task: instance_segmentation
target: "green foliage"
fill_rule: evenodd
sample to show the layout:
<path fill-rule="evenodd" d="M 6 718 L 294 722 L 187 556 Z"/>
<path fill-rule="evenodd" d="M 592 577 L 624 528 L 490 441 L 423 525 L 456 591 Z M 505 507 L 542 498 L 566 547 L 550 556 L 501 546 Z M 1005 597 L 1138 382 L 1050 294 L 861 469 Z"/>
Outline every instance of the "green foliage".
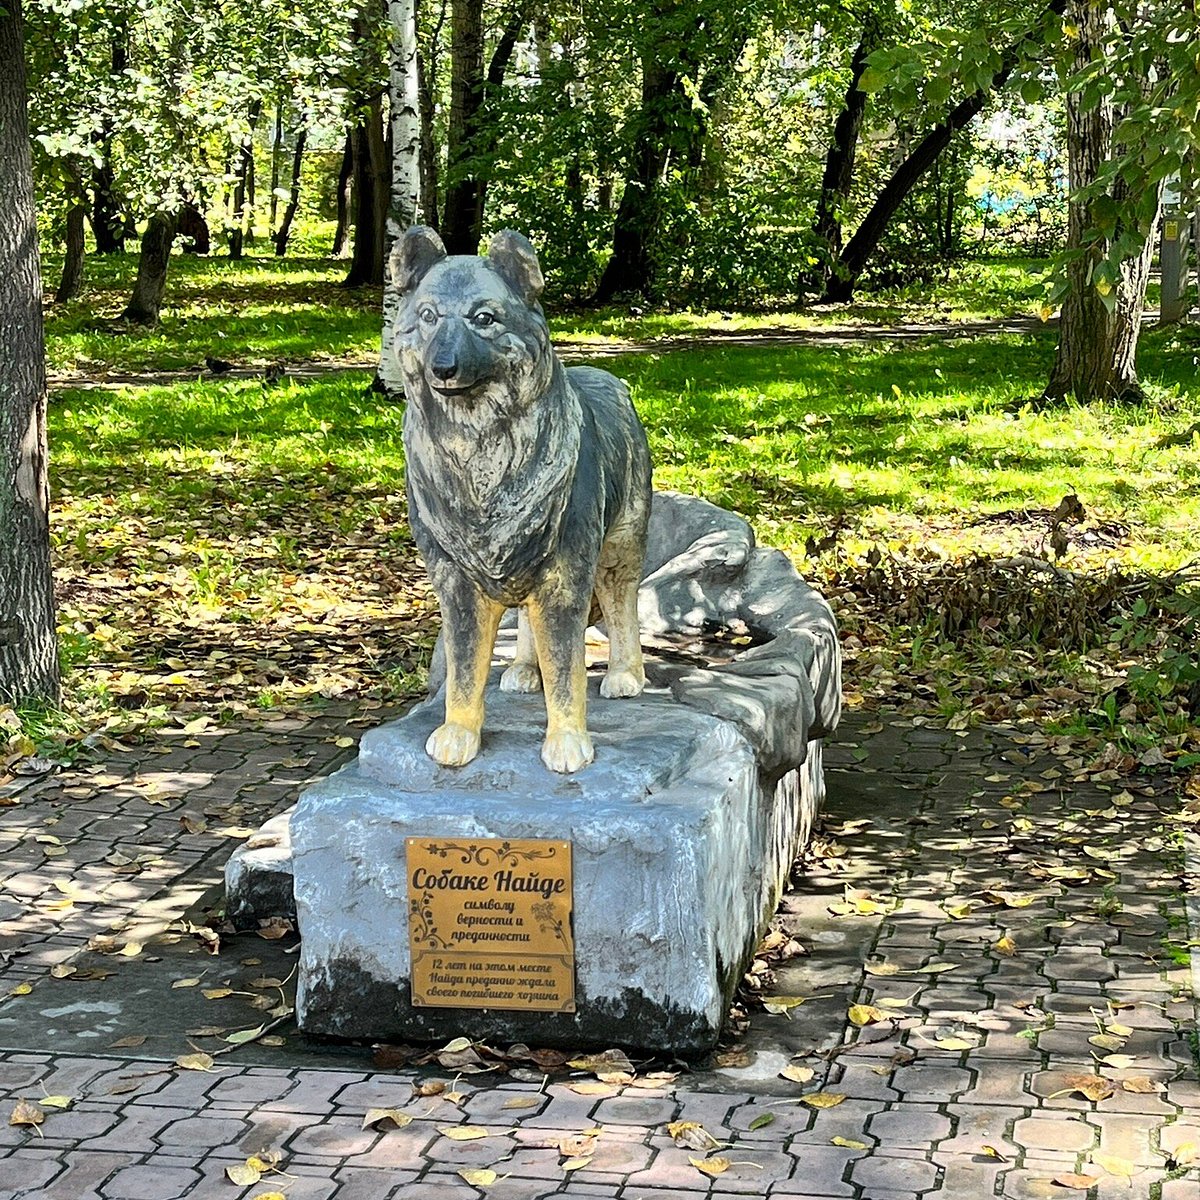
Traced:
<path fill-rule="evenodd" d="M 1191 4 L 1182 6 L 1169 0 L 1112 5 L 1101 36 L 1082 65 L 1076 61 L 1081 34 L 1072 9 L 1065 20 L 1057 65 L 1062 88 L 1075 96 L 1084 112 L 1103 108 L 1113 113 L 1112 149 L 1105 154 L 1095 178 L 1077 194 L 1085 215 L 1082 236 L 1070 255 L 1096 260 L 1089 279 L 1110 305 L 1115 303 L 1113 287 L 1123 261 L 1140 254 L 1149 235 L 1164 185 L 1169 185 L 1186 208 L 1200 201 L 1200 101 L 1200 20 Z"/>
<path fill-rule="evenodd" d="M 113 190 L 125 216 L 136 221 L 160 208 L 174 209 L 185 199 L 208 211 L 218 229 L 222 225 L 231 154 L 250 137 L 253 113 L 267 99 L 283 98 L 290 126 L 297 119 L 330 120 L 339 105 L 336 74 L 344 68 L 348 49 L 341 35 L 350 15 L 330 22 L 329 6 L 306 0 L 261 0 L 253 5 L 230 5 L 219 0 L 28 0 L 25 6 L 31 90 L 30 114 L 36 147 L 43 208 L 59 209 L 68 172 L 78 173 L 88 188 L 92 170 L 106 166 L 113 171 Z"/>

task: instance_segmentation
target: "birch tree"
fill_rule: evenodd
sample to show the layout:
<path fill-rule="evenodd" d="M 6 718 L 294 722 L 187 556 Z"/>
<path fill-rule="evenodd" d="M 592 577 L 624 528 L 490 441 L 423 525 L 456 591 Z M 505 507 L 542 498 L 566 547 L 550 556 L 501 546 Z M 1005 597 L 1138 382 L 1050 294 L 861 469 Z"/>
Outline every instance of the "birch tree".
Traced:
<path fill-rule="evenodd" d="M 389 0 L 388 12 L 391 31 L 389 54 L 389 86 L 392 156 L 391 196 L 387 225 L 387 251 L 400 234 L 417 220 L 420 179 L 420 129 L 415 0 Z M 398 299 L 389 274 L 385 276 L 382 347 L 379 373 L 380 381 L 389 392 L 399 393 L 403 388 L 398 368 L 390 351 L 393 325 Z"/>

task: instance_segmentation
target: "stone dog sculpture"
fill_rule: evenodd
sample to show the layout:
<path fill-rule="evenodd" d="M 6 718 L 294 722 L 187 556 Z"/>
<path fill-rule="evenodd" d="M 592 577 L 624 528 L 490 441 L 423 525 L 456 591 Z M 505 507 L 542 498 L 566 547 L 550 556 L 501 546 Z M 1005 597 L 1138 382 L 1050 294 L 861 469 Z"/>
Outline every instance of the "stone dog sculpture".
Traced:
<path fill-rule="evenodd" d="M 611 659 L 600 689 L 605 697 L 637 696 L 645 684 L 637 618 L 637 598 L 651 498 L 651 469 L 646 438 L 623 382 L 598 368 L 564 368 L 552 349 L 540 303 L 543 277 L 531 243 L 515 232 L 501 232 L 491 242 L 487 257 L 448 256 L 436 232 L 416 226 L 398 240 L 390 267 L 399 295 L 393 347 L 402 372 L 407 403 L 403 425 L 410 525 L 441 605 L 447 665 L 444 722 L 429 737 L 425 750 L 439 764 L 458 767 L 474 759 L 480 746 L 485 690 L 498 627 L 506 607 L 519 607 L 516 657 L 500 681 L 506 692 L 545 692 L 547 724 L 541 759 L 552 771 L 574 773 L 595 757 L 586 722 L 585 632 L 597 601 L 608 627 Z"/>

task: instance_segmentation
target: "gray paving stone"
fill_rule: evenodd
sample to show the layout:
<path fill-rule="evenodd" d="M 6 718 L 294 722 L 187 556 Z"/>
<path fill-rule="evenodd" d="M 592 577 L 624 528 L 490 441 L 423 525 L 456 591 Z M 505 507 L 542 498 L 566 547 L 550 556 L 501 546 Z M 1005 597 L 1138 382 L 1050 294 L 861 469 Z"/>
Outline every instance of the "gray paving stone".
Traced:
<path fill-rule="evenodd" d="M 103 1195 L 110 1200 L 162 1200 L 166 1197 L 182 1197 L 199 1181 L 199 1174 L 191 1169 L 154 1164 L 127 1167 L 116 1172 L 102 1187 Z"/>
<path fill-rule="evenodd" d="M 1098 889 L 1070 888 L 1048 908 L 985 911 L 956 922 L 939 907 L 942 896 L 963 898 L 1001 881 L 1015 890 L 1039 890 L 1023 876 L 1065 813 L 1056 794 L 1042 794 L 1014 815 L 996 803 L 1009 789 L 977 782 L 996 769 L 990 750 L 954 751 L 954 770 L 896 774 L 911 745 L 937 749 L 947 742 L 944 730 L 886 728 L 861 740 L 871 760 L 831 771 L 837 821 L 860 813 L 876 822 L 869 834 L 846 838 L 845 875 L 818 867 L 785 899 L 780 918 L 810 932 L 803 985 L 792 986 L 784 964 L 777 994 L 837 992 L 750 1037 L 760 1061 L 816 1013 L 821 1046 L 785 1044 L 819 1070 L 808 1088 L 746 1074 L 682 1076 L 672 1089 L 600 1099 L 575 1095 L 562 1084 L 497 1086 L 494 1076 L 459 1080 L 463 1109 L 411 1098 L 411 1073 L 238 1067 L 233 1057 L 212 1074 L 164 1069 L 159 1063 L 86 1054 L 0 1053 L 0 1094 L 5 1102 L 57 1092 L 77 1097 L 73 1109 L 49 1112 L 42 1133 L 0 1122 L 0 1196 L 5 1200 L 238 1200 L 223 1168 L 261 1150 L 282 1150 L 296 1182 L 281 1188 L 292 1200 L 479 1200 L 455 1169 L 486 1164 L 512 1177 L 485 1193 L 496 1200 L 539 1200 L 546 1195 L 634 1200 L 777 1196 L 792 1200 L 984 1200 L 1046 1200 L 1066 1194 L 1050 1180 L 1097 1149 L 1130 1158 L 1140 1167 L 1132 1183 L 1103 1179 L 1095 1200 L 1194 1200 L 1196 1175 L 1166 1179 L 1164 1151 L 1200 1136 L 1200 1092 L 1188 1039 L 1196 1007 L 1174 999 L 1187 974 L 1161 963 L 1162 910 L 1182 914 L 1174 883 L 1152 877 L 1158 864 L 1144 856 L 1113 859 L 1124 910 L 1108 923 L 1092 921 Z M 35 983 L 35 997 L 84 993 L 45 978 L 50 966 L 77 953 L 90 930 L 123 916 L 172 885 L 213 877 L 212 853 L 183 844 L 176 811 L 146 806 L 144 788 L 106 783 L 56 798 L 55 788 L 76 787 L 66 773 L 0 819 L 0 877 L 16 882 L 6 897 L 49 895 L 49 879 L 73 877 L 90 888 L 113 882 L 102 860 L 106 845 L 164 850 L 167 863 L 111 887 L 107 903 L 64 917 L 32 909 L 19 937 L 0 931 L 0 950 L 31 948 L 0 975 L 0 998 L 20 980 Z M 819 1055 L 846 1037 L 834 1024 L 851 1001 L 912 998 L 901 1023 L 918 1021 L 921 1033 L 971 1027 L 986 1035 L 977 1050 L 937 1052 L 911 1029 L 901 1031 L 917 1060 L 885 1071 L 899 1036 L 833 1056 L 826 1069 Z M 1111 1015 L 1134 1030 L 1125 1048 L 1138 1062 L 1111 1077 L 1146 1074 L 1167 1085 L 1158 1094 L 1117 1093 L 1097 1105 L 1071 1095 L 1049 1099 L 1070 1073 L 1097 1071 L 1088 1039 L 1110 1000 L 1135 1003 Z M 295 786 L 272 764 L 298 753 L 312 754 L 314 769 L 339 753 L 330 741 L 346 729 L 333 721 L 275 734 L 257 769 L 269 805 Z M 699 1121 L 725 1144 L 720 1154 L 761 1164 L 709 1182 L 664 1132 L 671 1118 Z M 847 882 L 879 895 L 911 896 L 911 913 L 887 918 L 833 918 L 825 909 Z M 578 1133 L 602 1124 L 594 1167 L 565 1179 L 551 1137 Z M 235 780 L 218 779 L 178 805 L 226 803 L 255 783 L 243 762 L 269 735 L 246 734 Z M 1000 872 L 994 856 L 1008 838 L 984 837 L 977 824 L 985 813 L 1006 829 L 1016 814 L 1039 823 Z M 51 866 L 4 833 L 45 830 L 74 842 Z M 864 976 L 864 959 L 914 969 L 936 957 L 964 964 L 946 976 Z M 183 775 L 206 772 L 205 754 L 227 754 L 231 743 L 217 738 L 212 745 L 161 756 Z M 401 1108 L 417 1117 L 406 1129 L 361 1132 L 362 1113 L 375 1106 Z M 1130 811 L 1121 825 L 1088 831 L 1092 840 L 1151 832 L 1156 814 Z M 497 1130 L 481 1143 L 448 1144 L 435 1127 L 460 1120 Z M 785 1099 L 819 1087 L 849 1096 L 842 1105 L 818 1112 Z M 1018 958 L 999 962 L 989 949 L 1001 929 L 1017 930 Z M 538 1096 L 537 1108 L 506 1110 L 513 1095 Z M 1035 1040 L 1017 1035 L 1045 1023 L 1044 1013 L 1058 1021 Z M 866 1142 L 862 1152 L 831 1145 L 834 1135 Z M 1092 807 L 1082 783 L 1071 807 Z M 766 1112 L 776 1119 L 755 1132 L 748 1125 Z M 1015 788 L 1025 767 L 1005 767 Z M 197 958 L 196 974 L 223 961 Z M 0 1002 L 0 1024 L 18 1008 Z M 110 979 L 104 997 L 122 994 Z"/>
<path fill-rule="evenodd" d="M 891 1191 L 917 1193 L 932 1190 L 939 1176 L 939 1169 L 936 1165 L 921 1158 L 902 1158 L 890 1153 L 878 1152 L 872 1156 L 858 1160 L 851 1169 L 851 1180 L 875 1196 Z"/>

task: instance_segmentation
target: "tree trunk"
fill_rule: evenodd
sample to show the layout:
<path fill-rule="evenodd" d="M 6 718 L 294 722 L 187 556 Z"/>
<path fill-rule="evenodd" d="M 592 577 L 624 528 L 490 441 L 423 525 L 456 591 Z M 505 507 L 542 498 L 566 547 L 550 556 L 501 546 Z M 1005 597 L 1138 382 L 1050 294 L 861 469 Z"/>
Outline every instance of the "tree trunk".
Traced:
<path fill-rule="evenodd" d="M 154 326 L 158 323 L 166 281 L 171 249 L 177 230 L 177 214 L 157 211 L 150 217 L 141 241 L 141 249 L 136 280 L 130 301 L 123 313 L 123 318 L 135 324 Z"/>
<path fill-rule="evenodd" d="M 125 248 L 125 222 L 115 188 L 115 177 L 111 166 L 107 161 L 93 170 L 93 197 L 91 221 L 97 254 L 106 255 L 123 253 Z M 111 153 L 111 139 L 106 137 L 101 140 L 101 153 Z"/>
<path fill-rule="evenodd" d="M 351 21 L 351 38 L 357 53 L 357 74 L 369 91 L 358 91 L 350 97 L 355 123 L 352 130 L 353 218 L 354 238 L 350 269 L 343 285 L 350 287 L 382 284 L 384 279 L 387 221 L 392 164 L 388 161 L 387 144 L 389 138 L 385 128 L 383 112 L 383 81 L 388 76 L 388 66 L 377 53 L 380 43 L 378 34 L 389 19 L 389 0 L 364 0 Z"/>
<path fill-rule="evenodd" d="M 350 270 L 344 285 L 348 287 L 382 284 L 384 276 L 386 223 L 389 198 L 390 165 L 387 161 L 382 109 L 382 96 L 376 95 L 368 101 L 353 134 L 354 241 Z"/>
<path fill-rule="evenodd" d="M 261 98 L 251 102 L 249 109 L 249 132 L 239 148 L 232 217 L 233 225 L 228 238 L 230 259 L 243 258 L 245 241 L 252 240 L 253 180 L 254 161 L 253 156 L 253 136 L 262 108 Z"/>
<path fill-rule="evenodd" d="M 484 94 L 484 72 L 483 63 L 484 35 L 482 18 L 483 0 L 451 0 L 451 74 L 447 140 L 447 177 L 441 235 L 448 254 L 473 254 L 477 253 L 482 213 L 478 177 L 471 164 L 478 117 Z"/>
<path fill-rule="evenodd" d="M 177 235 L 183 243 L 182 247 L 184 254 L 207 255 L 211 249 L 211 233 L 206 220 L 198 205 L 193 203 L 183 203 L 178 214 Z"/>
<path fill-rule="evenodd" d="M 614 224 L 612 253 L 593 297 L 593 303 L 607 303 L 620 293 L 646 294 L 652 289 L 653 275 L 650 249 L 658 224 L 657 186 L 666 163 L 668 146 L 684 97 L 678 89 L 678 78 L 674 72 L 650 61 L 644 61 L 643 69 L 641 108 L 634 152 Z"/>
<path fill-rule="evenodd" d="M 308 134 L 307 126 L 303 126 L 298 130 L 294 151 L 289 196 L 282 222 L 274 238 L 276 256 L 283 257 L 286 253 L 290 231 L 298 206 L 303 158 Z"/>
<path fill-rule="evenodd" d="M 814 235 L 826 245 L 831 260 L 837 260 L 842 248 L 842 218 L 851 194 L 858 143 L 868 98 L 867 93 L 860 90 L 859 83 L 877 42 L 877 29 L 871 20 L 864 28 L 851 62 L 851 75 L 842 108 L 835 122 L 831 143 L 826 156 L 824 171 L 813 228 Z"/>
<path fill-rule="evenodd" d="M 418 49 L 416 62 L 419 100 L 420 128 L 420 190 L 419 211 L 422 222 L 436 230 L 440 227 L 439 166 L 439 155 L 435 135 L 435 100 L 424 57 Z"/>
<path fill-rule="evenodd" d="M 955 134 L 967 126 L 980 111 L 991 94 L 1005 86 L 1013 71 L 1025 56 L 1036 33 L 1030 33 L 1005 49 L 1000 62 L 987 87 L 978 89 L 952 109 L 948 116 L 923 138 L 894 171 L 836 263 L 823 299 L 829 302 L 843 302 L 851 299 L 862 272 L 896 212 L 920 179 L 950 144 Z M 1068 0 L 1051 0 L 1044 11 L 1061 16 Z"/>
<path fill-rule="evenodd" d="M 14 704 L 33 700 L 58 701 L 59 675 L 49 537 L 49 493 L 47 475 L 46 396 L 41 284 L 27 114 L 27 99 L 20 0 L 6 0 L 0 11 L 0 698 Z"/>
<path fill-rule="evenodd" d="M 416 222 L 421 185 L 421 152 L 422 124 L 420 112 L 420 77 L 415 0 L 389 0 L 391 39 L 389 55 L 389 104 L 391 115 L 392 166 L 389 217 L 387 227 L 388 250 L 404 230 Z M 383 306 L 383 325 L 378 380 L 389 393 L 398 395 L 404 388 L 391 350 L 393 326 L 399 298 L 390 278 L 385 278 Z"/>
<path fill-rule="evenodd" d="M 1095 225 L 1092 205 L 1079 197 L 1080 191 L 1094 184 L 1111 151 L 1118 114 L 1107 95 L 1085 108 L 1077 94 L 1068 92 L 1068 249 L 1078 252 L 1067 265 L 1067 291 L 1062 302 L 1056 361 L 1044 395 L 1051 400 L 1069 395 L 1081 402 L 1096 400 L 1139 400 L 1144 396 L 1137 377 L 1136 358 L 1146 291 L 1161 205 L 1161 186 L 1142 252 L 1121 262 L 1107 302 L 1093 274 L 1107 253 L 1110 243 L 1086 245 L 1085 233 Z M 1073 0 L 1071 19 L 1080 32 L 1075 45 L 1075 70 L 1081 70 L 1102 50 L 1115 22 L 1111 10 L 1078 0 Z M 1127 198 L 1127 190 L 1119 182 L 1112 196 L 1120 206 Z"/>
<path fill-rule="evenodd" d="M 116 188 L 112 160 L 113 119 L 106 115 L 102 120 L 99 133 L 94 135 L 100 158 L 100 165 L 94 168 L 93 173 L 91 224 L 98 254 L 107 255 L 124 252 L 126 226 L 121 199 Z M 115 21 L 110 43 L 110 77 L 118 93 L 122 87 L 120 80 L 128 66 L 128 20 L 122 17 Z"/>
<path fill-rule="evenodd" d="M 335 258 L 343 258 L 348 256 L 349 224 L 352 196 L 353 164 L 353 131 L 347 135 L 338 177 L 336 198 L 337 208 L 337 220 L 331 255 Z"/>
<path fill-rule="evenodd" d="M 64 165 L 67 178 L 67 201 L 66 230 L 62 271 L 55 296 L 56 303 L 66 303 L 79 294 L 82 284 L 85 255 L 85 226 L 88 210 L 88 199 L 83 187 L 81 165 L 77 158 L 68 158 Z"/>
<path fill-rule="evenodd" d="M 270 229 L 276 230 L 278 213 L 278 191 L 280 184 L 281 157 L 283 134 L 283 99 L 281 95 L 276 99 L 271 161 Z"/>

